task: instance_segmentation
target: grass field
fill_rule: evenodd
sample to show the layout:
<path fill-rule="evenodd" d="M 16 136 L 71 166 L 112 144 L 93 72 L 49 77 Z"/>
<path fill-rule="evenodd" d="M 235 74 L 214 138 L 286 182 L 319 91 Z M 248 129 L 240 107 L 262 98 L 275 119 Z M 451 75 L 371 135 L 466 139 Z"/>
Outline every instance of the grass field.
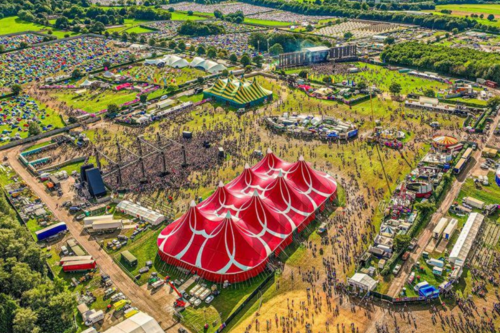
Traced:
<path fill-rule="evenodd" d="M 249 17 L 245 18 L 244 23 L 259 25 L 263 26 L 278 27 L 286 27 L 292 25 L 292 23 L 288 22 L 284 22 L 267 20 L 248 18 Z"/>
<path fill-rule="evenodd" d="M 195 79 L 199 77 L 207 76 L 207 73 L 201 70 L 195 68 L 187 67 L 181 69 L 177 69 L 169 67 L 158 68 L 155 66 L 142 66 L 136 66 L 126 72 L 128 72 L 139 81 L 146 81 L 152 84 L 164 85 L 167 86 L 171 84 L 179 85 Z"/>
<path fill-rule="evenodd" d="M 141 20 L 131 19 L 126 19 L 125 18 L 123 26 L 107 29 L 110 33 L 116 32 L 123 33 L 121 32 L 133 33 L 131 32 L 140 33 L 150 32 L 153 30 L 140 27 L 139 25 L 149 23 L 152 21 Z"/>
<path fill-rule="evenodd" d="M 129 90 L 116 91 L 106 90 L 104 92 L 100 91 L 93 91 L 83 95 L 78 95 L 72 91 L 64 91 L 54 92 L 51 94 L 60 100 L 65 102 L 74 108 L 83 110 L 89 113 L 96 113 L 107 108 L 108 105 L 113 104 L 120 105 L 135 99 L 137 93 Z"/>
<path fill-rule="evenodd" d="M 195 21 L 206 20 L 206 17 L 199 16 L 195 15 L 190 15 L 192 16 L 187 15 L 187 13 L 179 12 L 173 12 L 172 15 L 171 20 L 174 21 L 180 21 L 193 20 Z M 205 16 L 208 14 L 204 14 Z"/>
<path fill-rule="evenodd" d="M 16 17 L 8 17 L 0 19 L 0 34 L 8 34 L 21 32 L 28 31 L 35 31 L 43 33 L 48 33 L 49 29 L 53 31 L 52 35 L 58 38 L 64 38 L 65 35 L 75 36 L 78 35 L 77 33 L 62 31 L 49 27 L 42 25 L 24 21 Z"/>
<path fill-rule="evenodd" d="M 473 18 L 478 22 L 485 25 L 496 26 L 500 26 L 500 4 L 451 4 L 449 5 L 437 5 L 435 11 L 428 11 L 433 13 L 435 15 L 449 15 L 439 12 L 444 9 L 453 11 L 452 12 L 451 16 L 463 17 L 468 16 L 470 17 L 471 14 L 484 15 L 484 19 L 478 18 Z M 490 21 L 485 18 L 490 14 L 495 15 L 495 21 Z"/>

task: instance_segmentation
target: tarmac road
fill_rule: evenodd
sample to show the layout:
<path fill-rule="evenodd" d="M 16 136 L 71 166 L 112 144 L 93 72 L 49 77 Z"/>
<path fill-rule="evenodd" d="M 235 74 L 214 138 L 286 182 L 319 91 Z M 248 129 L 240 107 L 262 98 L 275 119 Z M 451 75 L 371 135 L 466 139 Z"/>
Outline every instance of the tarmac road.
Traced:
<path fill-rule="evenodd" d="M 457 178 L 437 211 L 433 215 L 431 220 L 418 239 L 418 247 L 410 256 L 404 264 L 400 273 L 392 282 L 388 292 L 388 296 L 397 297 L 405 283 L 405 282 L 411 273 L 411 269 L 421 256 L 431 239 L 433 229 L 441 218 L 445 216 L 451 206 L 458 195 L 464 182 L 466 181 L 469 175 L 474 173 L 480 166 L 479 160 L 480 161 L 482 150 L 484 149 L 485 145 L 480 144 L 478 149 L 473 153 L 468 169 L 463 171 L 461 176 Z M 486 144 L 490 141 L 493 135 L 493 132 L 497 125 L 500 119 L 500 115 L 495 116 Z"/>
<path fill-rule="evenodd" d="M 168 293 L 168 288 L 162 288 L 158 294 L 165 293 L 162 297 L 152 297 L 150 292 L 134 283 L 101 247 L 96 241 L 91 240 L 89 235 L 82 233 L 83 227 L 78 223 L 74 222 L 73 217 L 64 209 L 58 208 L 64 199 L 49 195 L 45 190 L 44 185 L 31 175 L 27 169 L 20 163 L 17 157 L 23 146 L 10 149 L 5 155 L 6 155 L 11 166 L 33 191 L 47 206 L 54 214 L 57 219 L 66 223 L 71 234 L 85 249 L 96 261 L 102 272 L 108 274 L 111 278 L 114 284 L 132 303 L 132 305 L 154 317 L 167 332 L 177 332 L 177 329 L 182 327 L 173 317 L 173 303 L 175 299 L 175 294 Z"/>

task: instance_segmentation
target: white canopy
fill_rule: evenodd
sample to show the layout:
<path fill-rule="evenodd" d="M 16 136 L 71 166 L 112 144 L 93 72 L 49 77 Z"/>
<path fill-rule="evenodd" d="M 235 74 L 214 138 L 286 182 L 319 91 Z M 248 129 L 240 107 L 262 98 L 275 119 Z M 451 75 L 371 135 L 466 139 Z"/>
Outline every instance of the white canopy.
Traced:
<path fill-rule="evenodd" d="M 146 314 L 142 312 L 139 312 L 133 316 L 114 326 L 104 332 L 105 333 L 164 333 L 163 329 L 158 324 L 155 319 Z"/>
<path fill-rule="evenodd" d="M 155 211 L 151 210 L 139 205 L 126 200 L 123 200 L 118 204 L 116 208 L 122 211 L 131 216 L 136 217 L 142 220 L 150 223 L 153 225 L 157 225 L 165 220 L 165 216 Z"/>
<path fill-rule="evenodd" d="M 353 277 L 349 278 L 348 281 L 349 284 L 365 290 L 371 291 L 375 289 L 377 285 L 378 282 L 366 274 L 360 273 L 355 273 Z"/>

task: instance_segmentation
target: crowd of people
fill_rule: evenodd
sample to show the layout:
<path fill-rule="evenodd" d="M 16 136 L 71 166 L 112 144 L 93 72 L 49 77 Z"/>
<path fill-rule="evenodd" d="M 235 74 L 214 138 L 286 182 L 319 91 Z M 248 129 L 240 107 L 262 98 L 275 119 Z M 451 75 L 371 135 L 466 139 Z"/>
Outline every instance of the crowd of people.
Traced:
<path fill-rule="evenodd" d="M 37 34 L 30 33 L 21 34 L 11 35 L 0 36 L 0 49 L 3 45 L 3 51 L 9 51 L 18 49 L 24 46 L 26 47 L 43 42 L 44 36 Z"/>
<path fill-rule="evenodd" d="M 20 84 L 38 82 L 47 77 L 52 77 L 58 75 L 70 75 L 74 69 L 78 69 L 84 73 L 89 72 L 103 68 L 104 64 L 108 62 L 112 65 L 123 63 L 127 63 L 132 55 L 139 59 L 140 55 L 137 51 L 128 48 L 117 48 L 112 41 L 103 38 L 85 37 L 62 40 L 13 52 L 5 53 L 0 55 L 0 88 Z"/>

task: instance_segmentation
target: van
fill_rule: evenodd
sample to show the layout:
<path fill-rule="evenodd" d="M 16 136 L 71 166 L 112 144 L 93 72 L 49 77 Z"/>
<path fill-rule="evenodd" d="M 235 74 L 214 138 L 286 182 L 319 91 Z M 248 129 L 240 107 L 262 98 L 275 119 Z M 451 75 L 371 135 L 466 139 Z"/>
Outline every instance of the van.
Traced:
<path fill-rule="evenodd" d="M 66 246 L 61 246 L 61 252 L 64 253 L 62 254 L 66 256 L 70 253 L 69 252 Z"/>

